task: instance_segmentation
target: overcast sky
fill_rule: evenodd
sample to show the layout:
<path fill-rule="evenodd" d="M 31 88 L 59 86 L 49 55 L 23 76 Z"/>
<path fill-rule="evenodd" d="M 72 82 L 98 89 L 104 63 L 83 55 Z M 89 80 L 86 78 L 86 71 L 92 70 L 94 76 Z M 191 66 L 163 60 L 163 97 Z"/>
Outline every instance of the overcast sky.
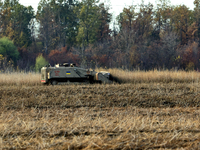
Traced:
<path fill-rule="evenodd" d="M 122 12 L 123 8 L 126 7 L 131 6 L 129 5 L 134 5 L 141 4 L 141 0 L 101 0 L 99 1 L 103 2 L 108 5 L 109 3 L 110 9 L 110 13 L 112 13 L 114 18 L 121 12 Z M 194 6 L 193 2 L 195 1 L 193 0 L 171 0 L 171 5 L 180 5 L 184 4 L 185 5 L 191 9 L 193 10 Z M 37 11 L 37 7 L 40 0 L 19 0 L 20 4 L 24 5 L 25 6 L 33 5 L 31 6 L 34 8 L 35 12 Z M 157 0 L 144 0 L 145 5 L 146 4 L 150 3 L 149 2 L 154 4 L 154 6 L 156 5 L 156 1 L 159 1 Z"/>

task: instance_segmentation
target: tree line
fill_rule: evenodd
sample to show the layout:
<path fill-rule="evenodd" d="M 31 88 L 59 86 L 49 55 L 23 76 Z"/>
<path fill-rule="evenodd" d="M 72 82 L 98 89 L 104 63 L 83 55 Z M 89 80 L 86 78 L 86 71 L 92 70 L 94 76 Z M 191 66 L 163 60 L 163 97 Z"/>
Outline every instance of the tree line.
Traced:
<path fill-rule="evenodd" d="M 37 12 L 30 6 L 27 7 L 20 4 L 18 0 L 0 0 L 0 69 L 4 69 L 11 64 L 16 68 L 30 70 L 34 68 L 36 57 L 43 56 L 52 66 L 56 63 L 73 62 L 80 66 L 93 68 L 100 67 L 112 68 L 114 67 L 132 70 L 137 69 L 145 70 L 158 69 L 170 69 L 175 68 L 189 70 L 198 70 L 200 67 L 200 0 L 194 0 L 194 10 L 190 10 L 186 5 L 172 6 L 168 0 L 161 0 L 155 5 L 149 3 L 145 6 L 143 1 L 138 5 L 129 6 L 124 8 L 122 12 L 112 21 L 112 14 L 109 13 L 110 7 L 96 0 L 41 0 L 38 5 Z M 7 46 L 10 42 L 14 45 L 13 51 Z"/>

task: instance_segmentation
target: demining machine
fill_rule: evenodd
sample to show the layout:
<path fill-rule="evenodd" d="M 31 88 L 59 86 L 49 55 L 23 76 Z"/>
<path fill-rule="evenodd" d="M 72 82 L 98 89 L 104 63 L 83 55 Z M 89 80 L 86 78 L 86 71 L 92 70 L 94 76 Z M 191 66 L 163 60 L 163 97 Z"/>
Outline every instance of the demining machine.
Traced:
<path fill-rule="evenodd" d="M 96 83 L 112 83 L 114 80 L 110 73 L 105 71 L 97 72 L 93 70 L 81 68 L 72 63 L 64 63 L 62 64 L 58 64 L 53 67 L 49 65 L 41 68 L 41 81 L 42 83 L 47 84 L 55 85 L 62 82 L 66 82 L 68 83 L 73 82 L 77 82 Z"/>

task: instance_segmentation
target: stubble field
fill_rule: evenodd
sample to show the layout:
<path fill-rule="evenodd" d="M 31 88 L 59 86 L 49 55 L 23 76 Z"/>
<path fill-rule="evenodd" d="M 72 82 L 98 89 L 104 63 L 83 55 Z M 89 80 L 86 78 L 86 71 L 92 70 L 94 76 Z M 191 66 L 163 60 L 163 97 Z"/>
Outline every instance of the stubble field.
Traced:
<path fill-rule="evenodd" d="M 43 86 L 39 83 L 41 77 L 37 74 L 0 74 L 1 83 L 0 88 L 0 149 L 200 149 L 200 112 L 199 108 L 200 104 L 200 85 L 199 83 L 200 75 L 196 72 L 124 72 L 120 71 L 120 75 L 113 70 L 111 70 L 122 82 L 122 84 L 112 84 L 108 85 L 100 84 L 87 84 L 73 85 L 75 84 L 52 86 Z M 127 78 L 122 75 L 127 74 Z"/>

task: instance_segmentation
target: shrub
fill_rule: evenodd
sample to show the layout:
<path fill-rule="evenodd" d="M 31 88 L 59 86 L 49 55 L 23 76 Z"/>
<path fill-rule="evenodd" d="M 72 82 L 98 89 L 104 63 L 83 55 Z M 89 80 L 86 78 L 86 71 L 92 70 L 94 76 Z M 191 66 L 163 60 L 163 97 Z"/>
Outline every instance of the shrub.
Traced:
<path fill-rule="evenodd" d="M 14 61 L 14 64 L 15 66 L 19 55 L 19 51 L 18 53 L 17 49 L 11 40 L 10 40 L 6 37 L 4 37 L 0 39 L 0 54 L 2 54 L 4 58 L 7 58 L 7 61 L 12 61 L 10 60 Z"/>
<path fill-rule="evenodd" d="M 46 65 L 48 65 L 48 63 L 45 58 L 41 55 L 40 55 L 36 58 L 36 62 L 35 67 L 36 72 L 40 72 L 41 68 L 45 66 Z"/>

